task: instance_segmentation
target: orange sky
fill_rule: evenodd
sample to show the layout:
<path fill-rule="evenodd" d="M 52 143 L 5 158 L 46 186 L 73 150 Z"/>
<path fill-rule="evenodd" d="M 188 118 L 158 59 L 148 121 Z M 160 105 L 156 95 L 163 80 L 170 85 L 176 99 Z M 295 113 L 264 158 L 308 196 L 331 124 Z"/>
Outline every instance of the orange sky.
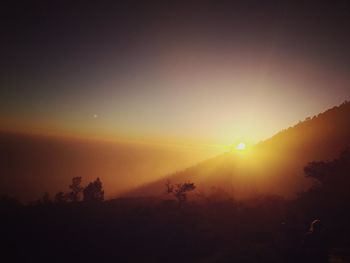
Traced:
<path fill-rule="evenodd" d="M 0 127 L 4 129 L 38 132 L 42 134 L 52 133 L 96 137 L 103 139 L 200 144 L 229 145 L 238 141 L 258 142 L 271 136 L 280 130 L 340 103 L 350 97 L 349 80 L 349 47 L 348 28 L 343 21 L 348 19 L 348 13 L 340 6 L 319 4 L 317 11 L 314 5 L 286 3 L 265 3 L 259 9 L 243 2 L 217 6 L 214 10 L 210 3 L 203 2 L 201 6 L 176 4 L 170 8 L 162 5 L 131 5 L 107 7 L 96 4 L 97 15 L 85 5 L 77 7 L 63 5 L 61 9 L 48 3 L 32 9 L 40 13 L 28 14 L 23 9 L 13 14 L 4 38 L 4 50 L 8 59 L 3 60 L 2 85 L 0 92 Z M 71 8 L 78 8 L 73 12 L 67 12 Z"/>
<path fill-rule="evenodd" d="M 280 130 L 341 102 L 349 95 L 344 76 L 340 76 L 335 72 L 328 72 L 324 65 L 315 65 L 311 59 L 276 53 L 268 56 L 251 55 L 252 50 L 228 50 L 213 54 L 207 50 L 197 50 L 197 47 L 188 47 L 188 43 L 180 43 L 175 46 L 171 45 L 157 54 L 157 59 L 149 65 L 147 71 L 130 78 L 111 75 L 101 80 L 98 72 L 84 80 L 76 90 L 70 90 L 68 94 L 60 92 L 59 88 L 78 84 L 65 79 L 54 84 L 58 89 L 28 91 L 28 99 L 21 93 L 2 104 L 3 110 L 0 116 L 1 126 L 6 129 L 37 132 L 43 134 L 51 133 L 93 137 L 105 140 L 131 140 L 161 143 L 228 145 L 241 141 L 255 143 L 271 136 Z M 334 93 L 330 86 L 337 88 L 338 92 Z"/>

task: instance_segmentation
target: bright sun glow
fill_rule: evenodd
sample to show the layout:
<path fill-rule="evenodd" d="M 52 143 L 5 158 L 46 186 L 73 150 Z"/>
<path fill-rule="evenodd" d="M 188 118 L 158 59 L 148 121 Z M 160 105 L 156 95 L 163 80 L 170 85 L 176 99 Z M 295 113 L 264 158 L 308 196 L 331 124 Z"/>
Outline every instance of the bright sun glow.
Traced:
<path fill-rule="evenodd" d="M 246 149 L 246 147 L 245 143 L 242 142 L 240 143 L 236 146 L 236 150 L 237 150 L 241 151 Z"/>

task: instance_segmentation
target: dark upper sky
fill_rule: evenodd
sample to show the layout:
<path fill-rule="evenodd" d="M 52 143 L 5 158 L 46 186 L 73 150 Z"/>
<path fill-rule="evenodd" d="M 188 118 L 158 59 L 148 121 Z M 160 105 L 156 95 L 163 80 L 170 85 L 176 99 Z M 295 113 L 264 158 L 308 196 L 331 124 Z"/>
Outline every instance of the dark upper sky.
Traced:
<path fill-rule="evenodd" d="M 151 1 L 93 1 L 11 1 L 1 4 L 2 19 L 0 121 L 7 128 L 67 131 L 74 132 L 89 131 L 103 135 L 150 137 L 159 136 L 166 138 L 194 138 L 201 134 L 201 139 L 223 143 L 245 137 L 255 141 L 271 135 L 278 130 L 310 115 L 320 112 L 349 98 L 350 35 L 349 10 L 345 1 L 329 1 L 325 4 L 315 1 L 163 1 L 159 3 Z"/>

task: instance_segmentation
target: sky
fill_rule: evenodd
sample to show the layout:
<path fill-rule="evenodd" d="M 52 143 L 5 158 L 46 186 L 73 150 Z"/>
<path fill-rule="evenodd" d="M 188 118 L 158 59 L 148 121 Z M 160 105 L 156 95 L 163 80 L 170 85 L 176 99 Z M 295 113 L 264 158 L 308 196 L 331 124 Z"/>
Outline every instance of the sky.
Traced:
<path fill-rule="evenodd" d="M 297 122 L 339 104 L 350 97 L 349 78 L 350 74 L 350 34 L 348 12 L 345 1 L 325 4 L 315 1 L 296 3 L 285 1 L 180 1 L 163 3 L 138 1 L 91 3 L 86 1 L 18 1 L 3 4 L 1 57 L 0 129 L 27 132 L 66 134 L 107 139 L 139 140 L 161 143 L 193 143 L 213 145 L 227 145 L 241 141 L 256 143 Z"/>

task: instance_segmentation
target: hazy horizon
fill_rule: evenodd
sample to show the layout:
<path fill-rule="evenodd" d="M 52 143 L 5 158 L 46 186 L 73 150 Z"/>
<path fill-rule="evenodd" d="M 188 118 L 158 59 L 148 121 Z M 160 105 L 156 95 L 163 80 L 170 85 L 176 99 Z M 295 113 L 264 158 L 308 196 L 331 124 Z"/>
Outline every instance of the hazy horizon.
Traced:
<path fill-rule="evenodd" d="M 246 143 L 250 145 L 254 145 L 258 143 L 269 139 L 288 127 L 292 127 L 308 118 L 315 116 L 341 104 L 346 101 L 350 101 L 350 97 L 344 99 L 337 104 L 331 105 L 320 110 L 301 117 L 288 125 L 279 127 L 270 134 L 267 134 L 266 137 L 259 138 L 259 140 L 253 140 L 246 136 L 237 137 L 226 144 L 219 144 L 219 141 L 214 140 L 210 141 L 197 140 L 194 138 L 181 138 L 160 136 L 156 137 L 150 136 L 137 136 L 130 134 L 120 135 L 118 136 L 114 135 L 72 131 L 58 129 L 60 128 L 47 127 L 44 129 L 23 126 L 14 124 L 13 126 L 9 125 L 0 127 L 0 132 L 16 135 L 24 135 L 42 137 L 50 137 L 65 140 L 85 140 L 93 142 L 110 143 L 114 144 L 121 143 L 132 144 L 177 147 L 192 148 L 190 147 L 199 148 L 207 148 L 216 149 L 215 152 L 222 152 L 230 150 L 230 147 L 234 147 L 241 142 Z"/>
<path fill-rule="evenodd" d="M 182 173 L 187 169 L 211 158 L 229 152 L 234 154 L 227 165 L 231 166 L 237 172 L 236 156 L 241 149 L 243 155 L 247 151 L 246 161 L 262 168 L 260 162 L 270 162 L 269 166 L 265 164 L 264 170 L 272 172 L 278 166 L 277 161 L 281 153 L 278 147 L 274 146 L 255 156 L 251 156 L 250 150 L 244 147 L 254 148 L 254 144 L 244 143 L 243 148 L 237 148 L 238 143 L 231 145 L 221 145 L 178 143 L 169 141 L 163 143 L 148 141 L 118 140 L 109 140 L 96 137 L 83 137 L 58 134 L 44 134 L 7 132 L 1 131 L 0 136 L 2 146 L 1 157 L 4 162 L 0 170 L 2 175 L 11 175 L 11 179 L 6 176 L 1 177 L 2 185 L 0 192 L 11 194 L 24 201 L 34 200 L 47 191 L 52 195 L 57 192 L 67 190 L 71 178 L 82 175 L 84 184 L 98 177 L 102 179 L 106 193 L 106 198 L 113 198 L 147 185 L 155 181 L 157 188 L 154 192 L 163 192 L 162 187 L 164 178 L 178 172 Z M 293 176 L 298 181 L 297 171 L 304 165 L 313 158 L 322 158 L 334 156 L 346 145 L 346 140 L 338 142 L 341 126 L 333 126 L 335 132 L 328 133 L 329 138 L 321 137 L 324 142 L 333 141 L 332 149 L 321 149 L 308 158 L 297 162 L 299 169 L 287 168 L 297 173 Z M 281 147 L 297 147 L 308 138 L 307 145 L 317 138 L 315 129 L 312 141 L 307 136 L 308 132 L 297 136 L 299 143 L 288 137 L 291 142 L 286 144 L 282 142 Z M 215 180 L 222 176 L 219 167 L 208 169 L 215 173 L 209 177 L 211 188 L 216 186 Z M 291 127 L 298 127 L 299 122 L 282 129 L 261 142 L 269 142 L 279 134 Z M 315 128 L 327 131 L 329 124 L 320 122 L 321 126 Z M 248 167 L 234 175 L 244 178 Z M 268 175 L 263 175 L 264 181 L 268 180 Z M 26 184 L 16 184 L 17 179 Z M 341 120 L 337 125 L 346 125 Z M 269 156 L 276 156 L 271 159 L 265 159 Z M 307 116 L 308 120 L 314 116 Z M 203 190 L 208 187 L 204 185 Z M 217 186 L 223 183 L 218 182 Z M 344 107 L 339 107 L 344 111 Z M 289 180 L 286 176 L 284 180 Z"/>

